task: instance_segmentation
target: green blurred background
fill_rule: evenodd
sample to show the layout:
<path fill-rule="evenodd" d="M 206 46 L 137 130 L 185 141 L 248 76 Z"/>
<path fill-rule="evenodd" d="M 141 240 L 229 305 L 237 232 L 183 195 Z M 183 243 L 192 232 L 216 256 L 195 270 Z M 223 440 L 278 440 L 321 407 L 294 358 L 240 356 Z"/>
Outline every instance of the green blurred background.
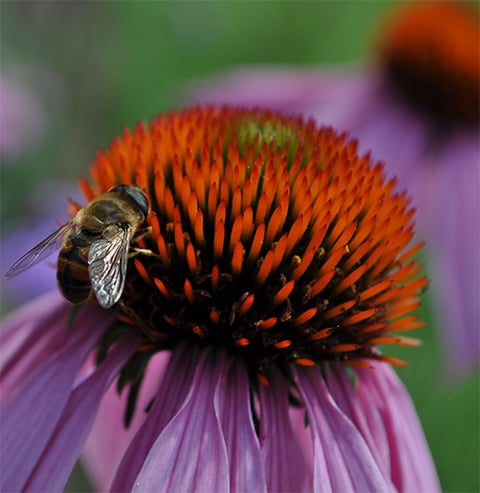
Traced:
<path fill-rule="evenodd" d="M 3 0 L 1 4 L 1 81 L 8 79 L 27 90 L 34 104 L 36 124 L 30 144 L 2 156 L 1 179 L 1 218 L 3 239 L 17 225 L 41 213 L 41 201 L 38 197 L 38 184 L 45 180 L 75 183 L 79 176 L 85 176 L 97 148 L 104 149 L 123 126 L 131 126 L 160 112 L 182 105 L 181 90 L 200 78 L 240 65 L 263 64 L 322 65 L 368 59 L 372 50 L 372 40 L 380 18 L 392 6 L 391 2 L 356 1 L 282 2 L 149 2 L 116 1 L 112 2 L 10 2 Z M 425 342 L 421 348 L 393 351 L 410 365 L 398 371 L 413 397 L 437 466 L 444 491 L 475 492 L 480 490 L 479 469 L 479 378 L 477 373 L 460 382 L 451 380 L 442 365 L 441 352 L 427 298 L 422 314 L 429 326 L 415 334 Z M 68 486 L 71 491 L 85 488 L 80 470 Z M 6 312 L 15 302 L 3 292 L 2 309 Z M 29 247 L 42 238 L 32 238 Z M 6 100 L 3 96 L 2 107 L 4 112 Z M 27 199 L 36 196 L 37 202 Z"/>

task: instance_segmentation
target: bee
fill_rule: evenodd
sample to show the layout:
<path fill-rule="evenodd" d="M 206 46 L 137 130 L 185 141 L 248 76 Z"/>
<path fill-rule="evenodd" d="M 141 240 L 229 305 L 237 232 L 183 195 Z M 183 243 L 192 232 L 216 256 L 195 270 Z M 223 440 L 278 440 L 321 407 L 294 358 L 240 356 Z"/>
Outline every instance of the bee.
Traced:
<path fill-rule="evenodd" d="M 110 308 L 118 302 L 124 290 L 131 240 L 149 231 L 138 229 L 144 222 L 150 210 L 149 202 L 144 192 L 136 186 L 117 185 L 104 194 L 94 199 L 81 209 L 77 213 L 70 221 L 55 231 L 15 262 L 4 277 L 12 278 L 40 262 L 59 248 L 57 268 L 57 278 L 60 289 L 64 297 L 73 303 L 80 303 L 90 300 L 93 294 L 103 308 Z"/>

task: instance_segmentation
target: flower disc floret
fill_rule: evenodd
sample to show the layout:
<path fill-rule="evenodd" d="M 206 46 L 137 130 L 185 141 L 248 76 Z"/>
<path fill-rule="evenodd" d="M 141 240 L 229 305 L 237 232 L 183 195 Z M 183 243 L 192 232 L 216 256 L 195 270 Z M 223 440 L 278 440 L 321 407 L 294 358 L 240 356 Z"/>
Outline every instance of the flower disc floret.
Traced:
<path fill-rule="evenodd" d="M 244 359 L 251 373 L 268 382 L 268 372 L 276 366 L 287 372 L 290 364 L 312 366 L 328 360 L 340 360 L 353 365 L 368 366 L 366 358 L 398 362 L 382 354 L 376 346 L 389 343 L 415 345 L 418 341 L 391 333 L 421 327 L 413 312 L 419 305 L 418 295 L 427 283 L 414 256 L 422 245 L 411 246 L 414 211 L 404 193 L 395 192 L 395 180 L 385 181 L 382 164 L 372 164 L 369 155 L 358 157 L 356 142 L 330 128 L 317 128 L 314 123 L 257 109 L 195 108 L 156 117 L 148 126 L 140 122 L 132 132 L 125 130 L 103 154 L 99 152 L 91 168 L 93 186 L 83 179 L 80 184 L 88 200 L 121 183 L 143 187 L 153 207 L 146 221 L 152 233 L 140 240 L 138 246 L 152 253 L 135 255 L 130 261 L 120 317 L 143 330 L 147 339 L 142 349 L 150 354 L 185 341 L 192 344 L 220 346 Z"/>

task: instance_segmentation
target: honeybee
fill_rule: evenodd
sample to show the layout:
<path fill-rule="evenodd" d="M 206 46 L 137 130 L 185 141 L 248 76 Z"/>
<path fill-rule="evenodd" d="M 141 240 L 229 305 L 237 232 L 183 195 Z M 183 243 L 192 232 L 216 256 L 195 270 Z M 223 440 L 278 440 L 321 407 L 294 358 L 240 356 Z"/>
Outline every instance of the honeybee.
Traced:
<path fill-rule="evenodd" d="M 93 200 L 77 212 L 75 216 L 16 261 L 4 276 L 11 279 L 44 259 L 60 247 L 57 266 L 57 278 L 60 289 L 64 297 L 73 303 L 80 303 L 89 300 L 93 294 L 103 308 L 110 308 L 119 301 L 124 289 L 131 241 L 134 236 L 142 233 L 138 230 L 148 215 L 150 208 L 148 200 L 144 192 L 135 186 L 119 185 Z"/>

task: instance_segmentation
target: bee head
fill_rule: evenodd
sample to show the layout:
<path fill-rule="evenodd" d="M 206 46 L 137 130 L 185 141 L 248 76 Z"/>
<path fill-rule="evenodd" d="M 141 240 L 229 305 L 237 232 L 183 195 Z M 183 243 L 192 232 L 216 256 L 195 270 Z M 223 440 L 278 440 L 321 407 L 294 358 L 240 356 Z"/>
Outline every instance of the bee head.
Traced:
<path fill-rule="evenodd" d="M 134 202 L 134 203 L 140 210 L 146 218 L 150 210 L 150 206 L 147 197 L 143 191 L 139 188 L 135 186 L 119 185 L 111 188 L 108 192 L 115 192 L 127 197 Z"/>

